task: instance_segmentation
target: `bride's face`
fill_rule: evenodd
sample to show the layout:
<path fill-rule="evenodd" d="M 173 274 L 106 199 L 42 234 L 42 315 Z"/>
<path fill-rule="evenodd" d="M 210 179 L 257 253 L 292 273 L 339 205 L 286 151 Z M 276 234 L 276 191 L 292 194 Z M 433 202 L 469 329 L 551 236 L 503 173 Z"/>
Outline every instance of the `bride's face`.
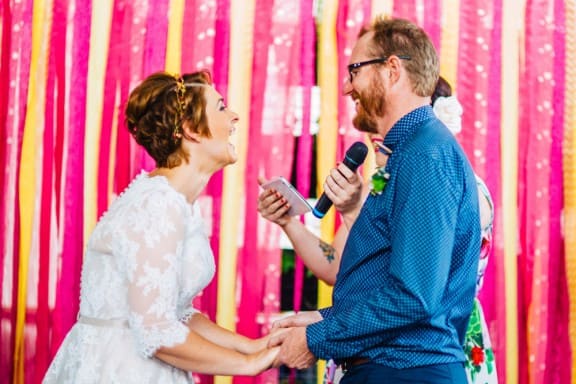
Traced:
<path fill-rule="evenodd" d="M 206 107 L 206 115 L 209 129 L 212 137 L 206 140 L 211 148 L 211 152 L 222 161 L 223 165 L 231 164 L 237 161 L 237 153 L 235 147 L 230 141 L 230 136 L 235 132 L 238 119 L 238 115 L 227 107 L 222 96 L 212 87 L 206 87 L 205 95 L 207 104 Z"/>

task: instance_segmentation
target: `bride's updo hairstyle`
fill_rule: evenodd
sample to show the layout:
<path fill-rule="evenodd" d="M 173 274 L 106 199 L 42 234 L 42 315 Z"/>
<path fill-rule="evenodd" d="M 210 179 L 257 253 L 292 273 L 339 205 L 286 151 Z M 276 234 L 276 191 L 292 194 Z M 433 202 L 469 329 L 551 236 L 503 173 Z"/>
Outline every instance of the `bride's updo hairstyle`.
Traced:
<path fill-rule="evenodd" d="M 183 125 L 206 138 L 211 136 L 207 123 L 206 112 L 205 86 L 213 85 L 209 72 L 203 71 L 180 76 L 164 72 L 154 73 L 141 82 L 130 94 L 125 110 L 125 119 L 128 130 L 137 141 L 155 161 L 157 167 L 173 168 L 188 160 L 188 155 L 181 146 L 183 134 Z"/>

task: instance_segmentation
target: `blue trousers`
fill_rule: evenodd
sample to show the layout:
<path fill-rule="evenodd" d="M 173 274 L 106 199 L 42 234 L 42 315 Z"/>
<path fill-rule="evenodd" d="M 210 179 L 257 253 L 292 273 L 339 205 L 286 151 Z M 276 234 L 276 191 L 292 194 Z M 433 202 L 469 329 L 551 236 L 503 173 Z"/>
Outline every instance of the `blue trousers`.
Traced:
<path fill-rule="evenodd" d="M 404 369 L 396 369 L 373 363 L 368 363 L 354 366 L 345 373 L 339 384 L 355 384 L 359 383 L 364 384 L 467 384 L 467 379 L 463 363 L 456 363 L 435 365 Z"/>

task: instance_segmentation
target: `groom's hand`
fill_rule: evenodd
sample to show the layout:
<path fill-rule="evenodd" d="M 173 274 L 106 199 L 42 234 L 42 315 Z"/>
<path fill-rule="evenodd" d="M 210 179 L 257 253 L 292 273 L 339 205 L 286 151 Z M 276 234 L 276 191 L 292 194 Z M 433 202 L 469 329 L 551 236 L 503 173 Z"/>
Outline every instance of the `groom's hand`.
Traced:
<path fill-rule="evenodd" d="M 309 367 L 315 363 L 317 359 L 308 349 L 306 337 L 306 327 L 297 327 L 291 329 L 287 332 L 281 334 L 274 340 L 279 341 L 277 345 L 281 344 L 280 351 L 273 366 L 284 364 L 290 368 L 300 369 L 304 369 Z M 272 338 L 269 342 L 273 342 Z"/>

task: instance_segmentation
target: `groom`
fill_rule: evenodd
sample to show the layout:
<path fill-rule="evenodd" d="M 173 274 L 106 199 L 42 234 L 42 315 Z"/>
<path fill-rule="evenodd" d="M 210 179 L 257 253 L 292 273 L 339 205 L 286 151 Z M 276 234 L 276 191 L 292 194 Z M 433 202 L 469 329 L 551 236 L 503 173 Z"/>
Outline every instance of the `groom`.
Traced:
<path fill-rule="evenodd" d="M 462 346 L 473 303 L 480 241 L 480 226 L 477 189 L 473 171 L 463 151 L 451 133 L 435 116 L 430 106 L 430 97 L 434 90 L 439 74 L 437 54 L 429 38 L 421 28 L 406 20 L 378 18 L 368 30 L 359 37 L 350 57 L 349 76 L 343 88 L 356 104 L 355 127 L 361 131 L 381 134 L 385 146 L 393 150 L 386 166 L 390 178 L 383 191 L 369 195 L 365 202 L 359 201 L 352 210 L 341 211 L 344 223 L 351 223 L 333 293 L 333 306 L 313 312 L 304 312 L 276 322 L 276 327 L 296 327 L 288 332 L 273 336 L 269 345 L 282 345 L 278 363 L 300 369 L 310 366 L 318 359 L 333 359 L 344 368 L 341 384 L 424 383 L 467 383 L 463 362 L 465 358 Z"/>

